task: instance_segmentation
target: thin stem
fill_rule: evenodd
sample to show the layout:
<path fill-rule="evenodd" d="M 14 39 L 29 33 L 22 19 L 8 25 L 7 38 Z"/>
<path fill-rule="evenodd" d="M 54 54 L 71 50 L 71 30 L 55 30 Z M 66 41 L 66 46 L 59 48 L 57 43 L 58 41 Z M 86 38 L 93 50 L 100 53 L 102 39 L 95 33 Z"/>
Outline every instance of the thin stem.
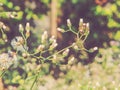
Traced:
<path fill-rule="evenodd" d="M 65 31 L 63 32 L 65 33 L 70 31 L 71 30 L 67 30 Z"/>
<path fill-rule="evenodd" d="M 38 59 L 41 59 L 39 58 L 44 59 L 44 57 L 42 57 L 42 53 L 43 54 L 45 53 L 50 50 L 45 50 L 41 52 L 37 52 L 30 54 L 29 52 L 29 55 L 34 57 Z M 35 56 L 35 54 L 37 54 L 40 53 L 40 56 Z"/>
<path fill-rule="evenodd" d="M 54 54 L 47 57 L 46 59 L 48 59 L 55 55 L 60 53 L 67 49 L 72 47 L 74 45 L 71 45 L 59 51 Z"/>
<path fill-rule="evenodd" d="M 22 31 L 21 34 L 25 42 L 25 47 L 26 47 L 27 47 L 27 40 Z M 25 48 L 25 49 L 27 53 L 27 49 Z"/>
<path fill-rule="evenodd" d="M 4 70 L 0 76 L 1 77 L 5 74 L 6 70 L 5 72 Z"/>
<path fill-rule="evenodd" d="M 70 31 L 76 35 L 77 35 L 77 33 L 71 29 L 73 28 L 71 27 L 69 27 Z"/>
<path fill-rule="evenodd" d="M 41 52 L 35 52 L 33 53 L 29 53 L 29 55 L 33 56 Z"/>
<path fill-rule="evenodd" d="M 34 85 L 38 78 L 38 74 L 35 78 L 34 82 L 33 82 L 31 87 L 30 90 L 32 90 Z"/>
<path fill-rule="evenodd" d="M 33 53 L 29 53 L 29 55 L 33 56 L 39 53 L 40 53 L 40 57 L 42 53 L 43 54 L 47 52 L 48 51 L 50 50 L 48 49 L 49 50 L 39 51 Z"/>
<path fill-rule="evenodd" d="M 84 47 L 83 49 L 79 49 L 79 50 L 83 50 L 87 52 L 92 53 L 93 51 L 85 49 Z"/>
<path fill-rule="evenodd" d="M 47 50 L 45 50 L 40 53 L 40 55 L 41 55 L 49 51 L 49 49 Z"/>
<path fill-rule="evenodd" d="M 83 41 L 85 41 L 89 34 L 89 33 L 88 31 L 85 35 L 85 37 Z"/>

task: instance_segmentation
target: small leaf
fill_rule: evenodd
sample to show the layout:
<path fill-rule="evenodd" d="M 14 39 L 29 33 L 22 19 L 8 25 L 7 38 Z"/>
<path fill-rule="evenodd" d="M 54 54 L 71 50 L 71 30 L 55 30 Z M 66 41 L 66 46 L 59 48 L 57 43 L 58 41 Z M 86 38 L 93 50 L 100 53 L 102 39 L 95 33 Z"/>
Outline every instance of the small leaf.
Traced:
<path fill-rule="evenodd" d="M 72 3 L 75 4 L 79 1 L 77 0 L 72 0 Z"/>
<path fill-rule="evenodd" d="M 102 7 L 101 6 L 97 6 L 96 9 L 96 13 L 95 11 L 96 15 L 97 15 L 101 13 L 102 11 Z"/>
<path fill-rule="evenodd" d="M 115 40 L 119 40 L 120 42 L 120 31 L 117 31 L 117 32 L 114 37 Z"/>
<path fill-rule="evenodd" d="M 114 4 L 112 5 L 111 6 L 111 10 L 114 12 L 118 11 L 117 10 L 117 6 Z"/>
<path fill-rule="evenodd" d="M 8 8 L 11 8 L 9 9 L 13 8 L 13 4 L 14 3 L 10 2 L 7 4 Z"/>

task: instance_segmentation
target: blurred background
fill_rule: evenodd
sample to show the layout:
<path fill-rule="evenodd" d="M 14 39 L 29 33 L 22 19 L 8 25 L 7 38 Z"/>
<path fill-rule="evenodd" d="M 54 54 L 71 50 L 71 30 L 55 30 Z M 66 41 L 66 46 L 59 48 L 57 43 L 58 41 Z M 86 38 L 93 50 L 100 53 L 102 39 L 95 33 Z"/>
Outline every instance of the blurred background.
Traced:
<path fill-rule="evenodd" d="M 4 11 L 8 12 L 12 11 L 16 12 L 16 18 L 14 19 L 6 19 L 10 17 L 1 14 L 1 21 L 8 25 L 9 29 L 8 34 L 8 38 L 11 39 L 17 34 L 18 25 L 21 23 L 24 25 L 26 22 L 30 22 L 34 29 L 33 33 L 41 32 L 44 30 L 45 30 L 49 31 L 50 35 L 54 35 L 60 37 L 56 30 L 57 27 L 61 27 L 65 28 L 66 26 L 66 20 L 69 18 L 77 30 L 78 26 L 78 23 L 80 18 L 83 18 L 85 21 L 90 23 L 90 32 L 91 32 L 89 37 L 88 40 L 89 41 L 87 46 L 95 45 L 102 46 L 104 42 L 109 42 L 109 40 L 113 39 L 117 39 L 116 37 L 116 33 L 119 32 L 119 14 L 119 0 L 115 1 L 116 0 L 68 0 L 58 0 L 60 1 L 52 0 L 22 0 L 18 1 L 14 0 L 1 0 L 0 2 L 4 4 L 3 7 L 0 8 L 2 13 Z"/>
<path fill-rule="evenodd" d="M 57 31 L 57 27 L 64 28 L 65 30 L 67 29 L 67 25 L 66 20 L 69 19 L 71 20 L 72 24 L 76 30 L 78 29 L 79 25 L 79 18 L 83 18 L 84 22 L 89 22 L 90 24 L 90 33 L 86 41 L 85 42 L 85 47 L 88 49 L 95 47 L 96 47 L 100 48 L 98 50 L 92 53 L 88 53 L 87 55 L 87 59 L 85 58 L 84 64 L 88 66 L 81 66 L 80 65 L 79 70 L 77 69 L 74 70 L 79 73 L 76 74 L 76 78 L 72 77 L 72 76 L 74 69 L 72 67 L 73 71 L 68 72 L 66 76 L 63 78 L 66 78 L 66 82 L 68 85 L 71 84 L 71 88 L 67 89 L 39 89 L 42 90 L 73 90 L 74 85 L 76 82 L 77 83 L 76 79 L 79 78 L 86 76 L 84 75 L 80 77 L 79 77 L 80 72 L 78 72 L 81 70 L 86 73 L 89 68 L 88 65 L 92 65 L 89 67 L 93 68 L 94 67 L 93 71 L 97 68 L 98 68 L 98 72 L 92 73 L 96 75 L 100 75 L 98 80 L 98 82 L 100 78 L 106 77 L 110 78 L 111 81 L 107 80 L 105 84 L 101 86 L 99 90 L 114 90 L 112 89 L 117 87 L 115 86 L 110 86 L 113 84 L 109 83 L 114 80 L 116 80 L 117 86 L 119 83 L 120 77 L 118 77 L 119 71 L 120 70 L 118 66 L 119 65 L 120 53 L 119 48 L 120 50 L 120 1 L 118 0 L 0 0 L 0 22 L 4 23 L 7 27 L 6 31 L 4 31 L 7 37 L 8 41 L 9 42 L 5 43 L 2 37 L 2 35 L 0 32 L 0 53 L 8 51 L 10 48 L 10 42 L 14 37 L 19 35 L 19 24 L 22 24 L 24 27 L 27 22 L 29 22 L 31 26 L 31 36 L 29 40 L 28 41 L 30 48 L 32 48 L 38 46 L 41 36 L 44 31 L 48 31 L 49 36 L 53 36 L 53 35 L 57 38 L 59 45 L 57 49 L 59 49 L 58 50 L 67 46 L 71 44 L 74 40 L 74 35 L 70 32 L 63 34 Z M 12 83 L 12 79 L 8 81 L 5 79 L 12 74 L 6 74 L 6 76 L 3 80 L 6 86 L 10 84 L 11 85 L 17 87 L 17 85 L 21 84 L 22 83 L 15 84 L 17 83 Z M 90 80 L 88 78 L 88 82 L 86 79 L 82 81 L 87 82 L 87 86 L 84 82 L 83 84 L 83 88 L 87 88 Z M 59 83 L 58 87 L 63 85 L 58 80 L 58 84 Z M 14 75 L 19 75 L 19 73 L 14 73 L 13 77 L 10 78 L 14 78 Z M 100 89 L 103 88 L 108 85 L 108 89 Z M 16 72 L 20 72 L 21 71 L 16 69 L 15 68 Z M 47 74 L 51 72 L 46 70 Z M 84 70 L 80 69 L 82 67 L 84 67 Z M 97 73 L 100 73 L 104 73 L 103 75 Z M 22 90 L 28 90 L 26 89 L 19 89 Z M 86 89 L 81 89 L 82 90 L 88 90 Z M 81 88 L 82 86 L 77 85 L 80 87 Z M 74 84 L 71 83 L 72 82 L 74 82 Z M 10 89 L 8 90 L 12 90 L 14 89 Z M 80 90 L 80 89 L 76 89 L 76 90 Z M 96 89 L 92 89 L 90 90 L 94 90 Z M 25 72 L 27 71 L 22 71 Z M 51 81 L 51 76 L 50 79 Z M 93 81 L 95 80 L 94 78 Z M 117 90 L 119 89 L 114 89 Z M 100 71 L 99 70 L 100 67 Z"/>
<path fill-rule="evenodd" d="M 0 9 L 1 13 L 1 21 L 5 23 L 4 24 L 8 26 L 8 31 L 6 31 L 9 40 L 10 39 L 11 40 L 14 36 L 18 34 L 18 25 L 22 23 L 24 26 L 26 22 L 30 22 L 30 25 L 35 29 L 31 32 L 37 35 L 34 37 L 38 37 L 40 36 L 39 33 L 44 32 L 42 31 L 47 30 L 51 36 L 52 35 L 59 37 L 57 38 L 62 38 L 61 34 L 57 32 L 56 28 L 59 27 L 66 28 L 66 20 L 69 18 L 73 24 L 73 25 L 77 30 L 78 26 L 78 23 L 80 18 L 83 18 L 85 22 L 89 22 L 90 24 L 90 34 L 86 42 L 88 48 L 95 46 L 102 47 L 103 45 L 103 43 L 109 43 L 109 41 L 113 39 L 118 40 L 119 38 L 119 27 L 120 29 L 119 20 L 120 15 L 119 10 L 119 4 L 120 4 L 119 0 L 74 0 L 58 0 L 60 1 L 54 0 L 18 0 L 20 1 L 12 0 L 1 0 L 0 2 L 4 4 L 3 5 Z M 17 14 L 13 20 L 10 16 L 5 15 L 1 12 L 6 11 L 6 13 L 14 10 L 13 15 Z M 67 38 L 70 39 L 74 37 L 72 37 Z"/>

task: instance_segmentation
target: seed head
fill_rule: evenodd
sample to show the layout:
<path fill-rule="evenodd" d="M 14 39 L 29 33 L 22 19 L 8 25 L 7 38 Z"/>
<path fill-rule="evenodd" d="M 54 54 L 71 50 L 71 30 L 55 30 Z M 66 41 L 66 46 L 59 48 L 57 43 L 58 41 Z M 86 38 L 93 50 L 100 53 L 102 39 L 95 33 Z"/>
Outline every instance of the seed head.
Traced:
<path fill-rule="evenodd" d="M 19 32 L 23 32 L 24 30 L 23 26 L 21 25 L 23 24 L 19 24 Z"/>
<path fill-rule="evenodd" d="M 24 44 L 24 39 L 20 36 L 16 36 L 13 40 L 12 38 L 11 44 L 14 49 L 20 51 L 26 51 L 24 50 L 28 48 L 29 47 L 25 47 Z"/>
<path fill-rule="evenodd" d="M 67 56 L 70 50 L 68 49 L 66 49 L 62 54 L 65 56 Z"/>
<path fill-rule="evenodd" d="M 67 26 L 70 27 L 72 26 L 70 19 L 67 19 Z"/>
<path fill-rule="evenodd" d="M 4 53 L 0 54 L 0 70 L 8 69 L 13 63 L 15 60 L 16 62 L 17 56 L 16 58 L 16 53 L 12 52 L 7 52 L 9 53 Z"/>
<path fill-rule="evenodd" d="M 26 31 L 30 31 L 30 23 L 27 22 L 25 27 Z"/>
<path fill-rule="evenodd" d="M 57 28 L 57 30 L 63 33 L 64 31 L 65 33 L 65 30 L 60 28 Z"/>
<path fill-rule="evenodd" d="M 38 52 L 43 50 L 45 47 L 44 45 L 39 45 L 37 49 Z"/>

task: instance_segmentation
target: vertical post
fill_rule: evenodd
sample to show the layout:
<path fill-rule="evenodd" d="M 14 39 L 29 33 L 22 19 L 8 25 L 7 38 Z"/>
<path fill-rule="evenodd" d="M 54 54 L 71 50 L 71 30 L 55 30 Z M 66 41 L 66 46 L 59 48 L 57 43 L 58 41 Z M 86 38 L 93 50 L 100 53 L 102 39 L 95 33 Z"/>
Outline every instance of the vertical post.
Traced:
<path fill-rule="evenodd" d="M 56 31 L 57 25 L 57 0 L 51 0 L 51 11 L 50 24 L 50 32 L 49 32 L 52 37 L 53 34 L 56 38 L 57 36 L 57 29 Z"/>

